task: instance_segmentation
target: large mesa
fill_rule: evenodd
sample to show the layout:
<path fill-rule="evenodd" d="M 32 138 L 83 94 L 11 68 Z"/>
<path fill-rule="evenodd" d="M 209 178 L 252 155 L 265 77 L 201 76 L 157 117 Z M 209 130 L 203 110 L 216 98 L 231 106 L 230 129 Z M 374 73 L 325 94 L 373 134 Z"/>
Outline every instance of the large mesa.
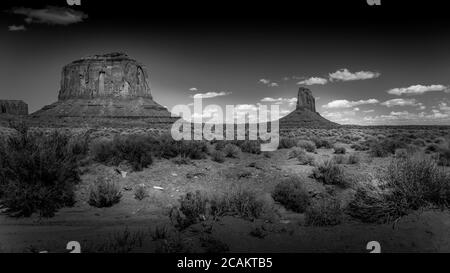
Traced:
<path fill-rule="evenodd" d="M 286 116 L 280 119 L 280 128 L 283 130 L 290 130 L 303 127 L 324 128 L 336 127 L 339 126 L 338 124 L 330 121 L 321 116 L 316 110 L 315 103 L 315 99 L 311 92 L 308 88 L 300 87 L 298 92 L 297 101 L 297 106 L 295 110 Z"/>
<path fill-rule="evenodd" d="M 5 115 L 28 115 L 28 105 L 24 102 L 20 100 L 0 100 L 0 114 Z"/>
<path fill-rule="evenodd" d="M 38 117 L 76 117 L 121 118 L 141 118 L 152 119 L 156 122 L 173 122 L 170 112 L 164 107 L 154 101 L 151 93 L 149 77 L 146 67 L 142 64 L 122 53 L 108 53 L 110 54 L 96 55 L 82 58 L 67 65 L 62 69 L 61 84 L 57 102 L 43 108 L 32 115 Z"/>

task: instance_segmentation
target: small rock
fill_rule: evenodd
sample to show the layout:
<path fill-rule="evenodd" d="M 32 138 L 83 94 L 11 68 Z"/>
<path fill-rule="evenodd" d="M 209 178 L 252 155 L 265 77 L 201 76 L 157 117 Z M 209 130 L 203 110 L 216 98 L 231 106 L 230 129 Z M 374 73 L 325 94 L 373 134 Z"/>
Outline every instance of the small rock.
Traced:
<path fill-rule="evenodd" d="M 128 186 L 124 186 L 123 189 L 126 191 L 131 191 L 132 190 L 132 186 L 126 185 Z"/>
<path fill-rule="evenodd" d="M 164 190 L 164 188 L 157 186 L 153 186 L 154 189 L 159 190 Z"/>
<path fill-rule="evenodd" d="M 170 174 L 174 177 L 175 177 L 179 176 L 175 173 Z"/>
<path fill-rule="evenodd" d="M 289 220 L 280 220 L 280 223 L 283 224 L 288 224 L 292 222 Z"/>

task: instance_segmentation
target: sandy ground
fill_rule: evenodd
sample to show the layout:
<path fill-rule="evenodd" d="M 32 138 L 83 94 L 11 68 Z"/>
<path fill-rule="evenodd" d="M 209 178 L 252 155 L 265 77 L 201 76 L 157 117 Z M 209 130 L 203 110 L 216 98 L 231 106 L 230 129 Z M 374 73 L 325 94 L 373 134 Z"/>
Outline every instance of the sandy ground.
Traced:
<path fill-rule="evenodd" d="M 319 194 L 326 190 L 322 184 L 308 177 L 313 167 L 298 165 L 296 159 L 288 159 L 289 148 L 273 152 L 270 159 L 262 155 L 243 154 L 241 159 L 227 159 L 225 163 L 214 162 L 209 159 L 197 160 L 188 165 L 178 165 L 169 160 L 158 160 L 149 168 L 141 172 L 131 172 L 124 179 L 111 167 L 98 164 L 92 164 L 84 168 L 81 183 L 77 192 L 78 201 L 74 207 L 62 209 L 52 219 L 41 219 L 36 216 L 29 218 L 15 219 L 0 215 L 0 252 L 20 252 L 36 250 L 46 250 L 52 252 L 65 252 L 66 242 L 73 241 L 81 242 L 82 250 L 91 251 L 124 230 L 144 234 L 142 242 L 130 251 L 152 252 L 160 250 L 161 240 L 153 240 L 150 235 L 156 227 L 167 227 L 170 233 L 174 233 L 168 214 L 171 208 L 177 205 L 179 197 L 190 191 L 201 190 L 212 194 L 229 190 L 233 187 L 239 186 L 250 187 L 272 202 L 270 194 L 275 186 L 281 179 L 292 176 L 301 177 L 312 195 Z M 342 224 L 330 227 L 317 227 L 305 226 L 304 215 L 288 211 L 274 202 L 275 214 L 261 219 L 251 221 L 229 216 L 213 220 L 209 219 L 188 228 L 177 235 L 184 246 L 183 251 L 202 252 L 209 251 L 218 244 L 204 243 L 206 238 L 222 241 L 227 247 L 222 251 L 239 252 L 368 252 L 365 245 L 370 241 L 379 241 L 383 252 L 450 252 L 450 212 L 429 209 L 416 212 L 400 219 L 395 224 L 364 224 L 349 218 Z M 123 196 L 120 203 L 110 208 L 94 208 L 87 204 L 89 187 L 99 177 L 105 176 L 116 179 L 123 189 Z M 361 165 L 345 165 L 346 170 L 358 177 L 364 172 L 364 179 L 370 182 L 379 170 L 390 161 L 383 159 L 370 159 L 364 152 L 359 152 L 362 159 Z M 344 206 L 350 201 L 354 193 L 353 189 L 339 189 L 334 190 Z M 139 202 L 134 197 L 134 189 L 140 184 L 144 184 L 150 196 Z M 312 154 L 318 161 L 332 156 L 332 149 L 319 149 L 316 154 Z M 349 153 L 356 152 L 347 146 Z M 159 191 L 155 186 L 164 188 Z M 255 237 L 255 230 L 259 231 Z"/>

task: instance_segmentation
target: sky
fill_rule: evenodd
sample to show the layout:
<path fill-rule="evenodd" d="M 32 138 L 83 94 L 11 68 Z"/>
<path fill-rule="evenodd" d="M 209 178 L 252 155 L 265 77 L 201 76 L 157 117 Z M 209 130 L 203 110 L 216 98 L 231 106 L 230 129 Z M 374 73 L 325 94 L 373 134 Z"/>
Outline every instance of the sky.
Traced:
<path fill-rule="evenodd" d="M 113 2 L 109 1 L 81 1 L 81 5 L 70 6 L 64 1 L 15 1 L 2 2 L 0 12 L 0 99 L 20 99 L 26 101 L 31 113 L 57 100 L 62 66 L 84 56 L 118 51 L 126 53 L 146 66 L 149 74 L 152 94 L 156 101 L 169 109 L 178 104 L 191 104 L 196 96 L 204 97 L 203 104 L 234 105 L 238 108 L 247 109 L 262 104 L 278 104 L 283 116 L 295 109 L 295 99 L 300 86 L 310 88 L 316 98 L 316 109 L 324 117 L 341 124 L 380 125 L 450 125 L 450 19 L 445 14 L 445 9 L 428 1 L 419 5 L 412 1 L 409 6 L 394 6 L 383 0 L 381 6 L 368 6 L 365 0 L 340 2 L 295 5 L 284 0 L 262 4 L 243 4 L 237 1 L 217 2 L 215 6 L 209 1 L 162 3 L 143 6 L 142 1 Z"/>

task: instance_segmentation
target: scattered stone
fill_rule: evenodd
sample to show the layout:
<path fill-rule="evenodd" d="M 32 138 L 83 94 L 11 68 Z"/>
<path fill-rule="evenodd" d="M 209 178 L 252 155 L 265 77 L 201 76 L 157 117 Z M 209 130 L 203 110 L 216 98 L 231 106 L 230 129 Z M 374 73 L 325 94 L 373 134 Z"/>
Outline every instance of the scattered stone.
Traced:
<path fill-rule="evenodd" d="M 157 186 L 153 186 L 153 189 L 159 190 L 163 191 L 161 190 L 164 190 L 164 188 Z"/>

